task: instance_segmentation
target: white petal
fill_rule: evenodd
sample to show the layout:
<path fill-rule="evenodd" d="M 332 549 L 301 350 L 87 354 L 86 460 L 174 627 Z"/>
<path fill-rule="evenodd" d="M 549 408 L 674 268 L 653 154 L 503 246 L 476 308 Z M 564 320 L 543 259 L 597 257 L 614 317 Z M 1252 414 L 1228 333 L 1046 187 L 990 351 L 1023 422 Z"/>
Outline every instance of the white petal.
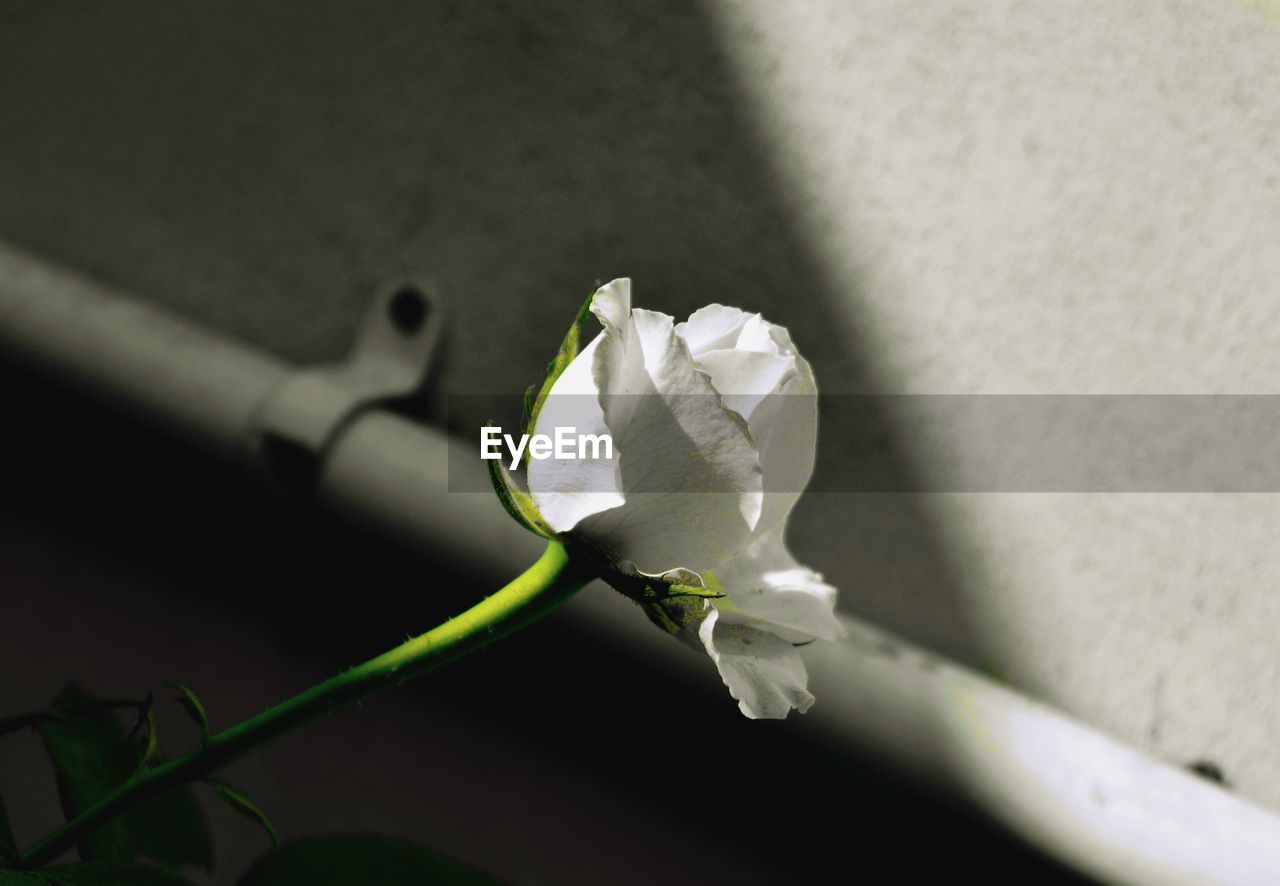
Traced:
<path fill-rule="evenodd" d="M 764 473 L 764 499 L 761 519 L 757 527 L 757 533 L 766 532 L 783 524 L 812 477 L 816 455 L 818 418 L 818 399 L 812 376 L 802 358 L 796 357 L 797 371 L 790 375 L 779 389 L 765 399 L 753 410 L 749 422 Z"/>
<path fill-rule="evenodd" d="M 737 308 L 716 304 L 712 304 L 696 310 L 688 319 L 675 327 L 676 331 L 686 342 L 695 359 L 704 352 L 712 350 L 731 349 L 735 347 L 743 327 L 751 315 Z"/>
<path fill-rule="evenodd" d="M 599 320 L 607 333 L 621 334 L 625 327 L 631 311 L 631 282 L 629 278 L 618 278 L 599 288 L 593 296 L 590 308 L 591 313 Z"/>
<path fill-rule="evenodd" d="M 683 340 L 674 333 L 672 317 L 637 308 L 619 326 L 619 308 L 630 296 L 620 285 L 598 299 L 600 315 L 608 331 L 595 353 L 593 376 L 619 461 L 625 505 L 583 519 L 577 530 L 619 560 L 629 560 L 647 574 L 682 567 L 701 572 L 717 564 L 747 543 L 761 515 L 763 486 L 758 456 L 739 415 L 722 405 L 709 377 L 696 367 Z"/>
<path fill-rule="evenodd" d="M 726 623 L 713 608 L 702 622 L 698 631 L 699 636 L 743 714 L 754 719 L 783 719 L 794 708 L 803 713 L 814 703 L 814 697 L 807 691 L 807 674 L 803 662 L 794 647 L 772 635 L 746 626 Z"/>
<path fill-rule="evenodd" d="M 764 474 L 765 500 L 759 530 L 768 530 L 784 521 L 812 476 L 817 442 L 817 392 L 807 363 L 796 354 L 784 356 L 762 352 L 717 349 L 702 354 L 695 362 L 710 374 L 726 405 L 738 412 L 747 420 Z"/>
<path fill-rule="evenodd" d="M 710 579 L 712 586 L 724 592 L 727 596 L 713 601 L 724 622 L 753 627 L 770 633 L 789 643 L 803 643 L 814 639 L 835 640 L 847 635 L 835 614 L 836 588 L 824 582 L 820 574 L 799 564 L 785 547 L 785 523 L 759 536 L 746 548 L 715 569 Z"/>
<path fill-rule="evenodd" d="M 757 314 L 750 314 L 740 309 L 713 303 L 696 311 L 687 320 L 676 326 L 676 331 L 687 343 L 695 359 L 707 352 L 717 350 L 740 350 L 786 356 L 796 354 L 785 329 L 780 336 L 775 334 L 776 327 Z M 783 351 L 781 345 L 784 340 L 790 350 Z"/>
<path fill-rule="evenodd" d="M 528 471 L 528 483 L 535 505 L 546 521 L 558 532 L 568 531 L 586 517 L 621 505 L 625 502 L 615 446 L 612 459 L 605 458 L 603 449 L 594 457 L 568 459 L 530 459 Z M 577 434 L 608 434 L 592 373 L 595 353 L 604 337 L 603 332 L 590 342 L 561 374 L 544 402 L 532 433 L 554 436 L 556 427 L 574 428 Z"/>
<path fill-rule="evenodd" d="M 689 345 L 696 364 L 710 375 L 726 404 L 747 419 L 764 471 L 765 500 L 758 533 L 784 522 L 812 475 L 817 441 L 817 391 L 810 365 L 799 355 L 786 329 L 735 308 L 714 304 L 698 310 L 675 329 Z"/>
<path fill-rule="evenodd" d="M 778 354 L 778 347 L 770 332 L 771 325 L 758 314 L 750 316 L 744 324 L 735 345 L 735 350 L 762 353 Z"/>
<path fill-rule="evenodd" d="M 748 419 L 756 403 L 779 388 L 796 369 L 795 358 L 742 350 L 717 349 L 703 353 L 694 358 L 696 365 L 710 376 L 715 387 L 725 399 L 726 404 Z"/>

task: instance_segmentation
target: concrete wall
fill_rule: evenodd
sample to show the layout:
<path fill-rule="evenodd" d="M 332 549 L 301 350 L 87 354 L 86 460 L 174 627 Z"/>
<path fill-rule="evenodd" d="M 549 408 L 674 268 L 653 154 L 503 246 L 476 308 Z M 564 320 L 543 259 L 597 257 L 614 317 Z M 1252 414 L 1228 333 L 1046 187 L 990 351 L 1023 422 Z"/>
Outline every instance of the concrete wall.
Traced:
<path fill-rule="evenodd" d="M 452 339 L 442 385 L 449 391 L 519 391 L 540 372 L 566 318 L 598 279 L 632 275 L 639 303 L 681 315 L 710 300 L 740 304 L 791 327 L 826 391 L 896 393 L 1274 393 L 1280 378 L 1276 281 L 1280 265 L 1280 38 L 1274 6 L 1206 0 L 1144 4 L 1021 2 L 601 3 L 552 3 L 93 5 L 3 3 L 0 18 L 0 233 L 296 360 L 340 354 L 375 283 L 407 270 L 431 273 L 444 289 Z M 1277 547 L 1270 541 L 1280 508 L 1274 496 L 1239 494 L 925 494 L 809 497 L 794 521 L 795 548 L 843 589 L 844 606 L 993 673 L 1119 736 L 1179 762 L 1211 759 L 1244 794 L 1280 807 Z M 887 439 L 880 466 L 903 488 L 921 487 L 935 453 L 911 440 Z M 852 432 L 835 423 L 824 434 L 824 464 L 833 471 Z"/>

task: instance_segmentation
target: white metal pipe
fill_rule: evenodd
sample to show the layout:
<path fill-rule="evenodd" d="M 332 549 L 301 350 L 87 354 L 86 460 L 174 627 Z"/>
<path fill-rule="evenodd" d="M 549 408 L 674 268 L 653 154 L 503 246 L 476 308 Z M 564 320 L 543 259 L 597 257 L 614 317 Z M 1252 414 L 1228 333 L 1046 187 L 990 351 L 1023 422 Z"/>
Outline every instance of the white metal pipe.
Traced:
<path fill-rule="evenodd" d="M 815 644 L 804 651 L 819 704 L 788 726 L 861 754 L 869 753 L 976 807 L 1022 838 L 1084 873 L 1115 883 L 1280 883 L 1280 818 L 1186 772 L 1149 758 L 1039 703 L 858 620 L 847 617 L 848 642 Z M 250 456 L 257 412 L 292 371 L 284 362 L 129 298 L 77 274 L 53 266 L 0 241 L 0 350 L 224 456 Z M 321 468 L 317 496 L 331 510 L 429 552 L 472 564 L 478 576 L 495 582 L 527 564 L 540 545 L 510 521 L 492 496 L 448 491 L 448 455 L 466 459 L 472 451 L 438 431 L 383 411 L 361 413 L 338 437 Z M 663 667 L 686 673 L 688 684 L 721 691 L 707 664 L 682 651 L 617 595 L 584 593 L 567 606 L 578 627 L 621 647 L 643 650 Z"/>
<path fill-rule="evenodd" d="M 182 321 L 79 275 L 70 273 L 32 257 L 0 240 L 0 340 L 6 353 L 94 395 L 148 419 L 206 449 L 232 456 L 245 445 L 255 411 L 269 392 L 284 379 L 290 368 L 284 361 Z"/>

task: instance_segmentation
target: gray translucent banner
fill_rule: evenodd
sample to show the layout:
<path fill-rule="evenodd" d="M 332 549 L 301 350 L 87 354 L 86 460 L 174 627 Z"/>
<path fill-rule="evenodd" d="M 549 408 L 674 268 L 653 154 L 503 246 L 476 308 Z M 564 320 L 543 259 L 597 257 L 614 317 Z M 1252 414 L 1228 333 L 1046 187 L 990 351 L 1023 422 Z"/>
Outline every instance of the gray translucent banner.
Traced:
<path fill-rule="evenodd" d="M 1280 492 L 1280 395 L 821 395 L 816 403 L 819 417 L 817 463 L 808 490 L 820 492 Z M 473 443 L 474 461 L 454 455 L 449 466 L 450 491 L 489 491 L 480 455 L 480 428 L 490 419 L 513 437 L 519 435 L 521 395 L 450 395 L 448 402 L 450 428 Z M 556 424 L 588 429 L 599 422 L 596 397 L 557 397 Z M 652 415 L 666 409 L 684 415 L 696 415 L 698 410 L 722 408 L 710 398 L 661 399 L 656 395 L 634 395 L 648 399 L 640 411 Z M 812 406 L 811 399 L 775 397 L 762 402 L 748 398 L 740 407 L 801 420 Z M 770 481 L 766 473 L 766 489 L 789 492 Z M 615 455 L 625 461 L 626 449 L 620 446 Z M 639 408 L 622 400 L 619 410 Z M 675 446 L 673 452 L 688 452 L 688 446 Z"/>

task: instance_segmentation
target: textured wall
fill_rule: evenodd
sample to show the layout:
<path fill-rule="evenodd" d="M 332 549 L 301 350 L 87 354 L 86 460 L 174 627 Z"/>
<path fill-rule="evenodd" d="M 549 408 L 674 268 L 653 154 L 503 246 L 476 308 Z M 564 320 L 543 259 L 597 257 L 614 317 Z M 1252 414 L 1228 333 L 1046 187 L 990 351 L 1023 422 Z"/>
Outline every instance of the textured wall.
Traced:
<path fill-rule="evenodd" d="M 787 197 L 823 267 L 829 309 L 858 331 L 884 391 L 933 394 L 1276 394 L 1280 388 L 1280 29 L 1274 4 L 1217 2 L 1106 3 L 984 2 L 959 3 L 717 3 L 723 32 Z M 1179 761 L 1211 759 L 1247 794 L 1280 805 L 1280 556 L 1273 540 L 1280 500 L 1269 494 L 1090 494 L 935 494 L 923 506 L 942 530 L 980 657 L 1006 678 L 1122 737 Z M 909 608 L 885 610 L 884 589 L 854 584 L 850 597 L 910 632 L 917 623 Z M 903 442 L 926 465 L 945 454 Z M 903 597 L 927 606 L 916 586 L 903 586 Z"/>

